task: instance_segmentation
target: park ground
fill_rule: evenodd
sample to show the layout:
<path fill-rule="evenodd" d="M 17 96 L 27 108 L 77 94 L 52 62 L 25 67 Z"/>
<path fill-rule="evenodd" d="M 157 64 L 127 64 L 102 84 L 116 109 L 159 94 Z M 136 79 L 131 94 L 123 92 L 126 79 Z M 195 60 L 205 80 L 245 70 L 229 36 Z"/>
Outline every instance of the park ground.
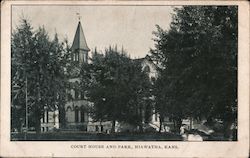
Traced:
<path fill-rule="evenodd" d="M 25 137 L 25 133 L 12 133 L 11 136 L 11 140 L 14 141 L 25 141 L 23 140 L 32 141 L 38 140 L 45 141 L 47 140 L 52 141 L 73 141 L 71 140 L 78 141 L 181 141 L 183 140 L 181 136 L 182 135 L 170 133 L 155 133 L 157 132 L 151 133 L 117 133 L 111 134 L 97 133 L 75 132 L 56 132 L 36 133 L 32 133 L 30 132 L 26 134 L 26 140 Z M 228 140 L 223 137 L 223 135 L 218 133 L 219 134 L 208 136 L 202 136 L 204 141 L 226 141 Z"/>

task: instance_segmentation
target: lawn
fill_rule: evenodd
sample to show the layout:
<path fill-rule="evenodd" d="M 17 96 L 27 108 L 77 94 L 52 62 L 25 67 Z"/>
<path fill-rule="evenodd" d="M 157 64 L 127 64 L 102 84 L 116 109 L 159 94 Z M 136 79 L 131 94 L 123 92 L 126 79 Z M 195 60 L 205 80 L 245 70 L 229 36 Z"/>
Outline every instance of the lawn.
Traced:
<path fill-rule="evenodd" d="M 78 141 L 157 141 L 181 141 L 182 139 L 180 135 L 173 134 L 169 133 L 116 133 L 112 134 L 96 133 L 76 132 L 48 132 L 46 133 L 42 133 L 38 134 L 34 133 L 29 133 L 27 134 L 27 138 L 26 140 L 44 140 L 69 141 L 73 141 L 71 140 Z M 25 140 L 24 137 L 24 133 L 12 133 L 11 135 L 11 139 L 12 141 L 21 140 Z"/>

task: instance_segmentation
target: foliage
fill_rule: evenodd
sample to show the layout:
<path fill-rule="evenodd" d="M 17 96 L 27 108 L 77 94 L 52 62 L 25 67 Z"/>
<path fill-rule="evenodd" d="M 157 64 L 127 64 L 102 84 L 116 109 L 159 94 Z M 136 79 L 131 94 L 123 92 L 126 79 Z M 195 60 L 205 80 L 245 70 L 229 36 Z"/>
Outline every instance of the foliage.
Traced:
<path fill-rule="evenodd" d="M 65 99 L 64 88 L 65 77 L 64 74 L 64 63 L 66 51 L 64 48 L 64 44 L 59 43 L 57 35 L 55 35 L 54 39 L 50 40 L 48 35 L 44 27 L 39 27 L 39 29 L 34 32 L 29 22 L 25 19 L 21 19 L 21 24 L 16 28 L 12 34 L 11 45 L 11 55 L 12 59 L 11 66 L 11 83 L 13 88 L 14 85 L 20 87 L 17 92 L 12 90 L 12 103 L 13 111 L 17 104 L 20 108 L 22 121 L 24 119 L 26 102 L 25 104 L 26 87 L 28 99 L 27 105 L 29 109 L 29 117 L 34 119 L 29 119 L 29 126 L 36 126 L 36 131 L 40 131 L 40 119 L 43 115 L 44 109 L 46 107 L 50 109 L 60 108 L 64 106 Z M 17 121 L 15 122 L 21 121 L 14 118 L 16 114 L 12 114 L 12 118 L 13 122 Z M 25 81 L 27 81 L 27 86 L 26 86 Z"/>
<path fill-rule="evenodd" d="M 155 35 L 155 50 L 151 50 L 152 57 L 158 64 L 161 69 L 161 73 L 155 87 L 156 101 L 158 105 L 158 109 L 161 114 L 165 116 L 167 115 L 179 119 L 190 117 L 198 119 L 204 117 L 208 119 L 215 118 L 222 119 L 225 123 L 235 121 L 237 112 L 237 34 L 237 6 L 183 6 L 185 7 L 175 9 L 175 13 L 169 30 L 164 30 L 158 26 Z"/>
<path fill-rule="evenodd" d="M 125 53 L 120 53 L 116 50 L 110 48 L 105 51 L 105 55 L 98 53 L 95 51 L 92 56 L 92 63 L 83 65 L 81 75 L 82 75 L 81 80 L 82 79 L 81 83 L 83 88 L 87 88 L 87 95 L 92 103 L 93 101 L 93 119 L 101 121 L 113 121 L 113 131 L 114 129 L 115 121 L 124 122 L 141 126 L 142 124 L 142 111 L 147 100 L 149 96 L 149 92 L 150 84 L 149 79 L 145 72 L 142 71 L 141 63 L 130 59 Z"/>

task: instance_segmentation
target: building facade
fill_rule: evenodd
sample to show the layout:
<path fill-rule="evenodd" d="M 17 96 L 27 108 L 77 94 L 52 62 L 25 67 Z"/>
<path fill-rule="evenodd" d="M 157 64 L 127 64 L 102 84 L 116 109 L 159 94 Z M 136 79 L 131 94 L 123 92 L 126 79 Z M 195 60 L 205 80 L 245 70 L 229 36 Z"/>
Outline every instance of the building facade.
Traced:
<path fill-rule="evenodd" d="M 112 125 L 111 121 L 101 122 L 95 122 L 91 117 L 89 110 L 92 105 L 92 103 L 86 100 L 85 94 L 84 90 L 80 89 L 80 77 L 79 79 L 81 65 L 84 63 L 88 65 L 88 55 L 90 51 L 86 41 L 82 26 L 80 21 L 79 21 L 74 38 L 71 48 L 71 59 L 74 64 L 72 71 L 68 80 L 69 85 L 66 91 L 67 97 L 67 101 L 64 108 L 65 110 L 65 124 L 62 128 L 60 126 L 58 109 L 50 111 L 45 108 L 44 116 L 41 120 L 41 131 L 45 132 L 54 130 L 59 128 L 63 130 L 74 131 L 99 132 L 103 132 L 108 133 L 111 131 Z M 155 65 L 151 60 L 149 56 L 146 57 L 138 59 L 133 59 L 137 62 L 141 62 L 140 63 L 142 67 L 142 71 L 146 71 L 151 81 L 155 80 L 157 77 L 157 69 Z M 157 114 L 154 110 L 150 113 L 152 114 L 149 120 L 148 125 L 157 130 L 159 130 L 160 123 L 159 114 Z M 118 132 L 132 130 L 136 128 L 131 125 L 122 123 L 116 122 L 116 127 L 115 131 Z"/>

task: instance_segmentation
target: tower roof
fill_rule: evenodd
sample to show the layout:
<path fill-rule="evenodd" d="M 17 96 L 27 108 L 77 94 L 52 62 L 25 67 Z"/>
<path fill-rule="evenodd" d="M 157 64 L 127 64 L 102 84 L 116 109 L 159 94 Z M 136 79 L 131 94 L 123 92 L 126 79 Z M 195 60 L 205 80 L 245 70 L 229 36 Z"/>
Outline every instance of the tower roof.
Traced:
<path fill-rule="evenodd" d="M 73 51 L 77 49 L 81 49 L 86 51 L 90 51 L 90 50 L 87 45 L 85 37 L 80 21 L 79 21 L 76 32 L 74 38 L 73 43 L 71 49 Z"/>

